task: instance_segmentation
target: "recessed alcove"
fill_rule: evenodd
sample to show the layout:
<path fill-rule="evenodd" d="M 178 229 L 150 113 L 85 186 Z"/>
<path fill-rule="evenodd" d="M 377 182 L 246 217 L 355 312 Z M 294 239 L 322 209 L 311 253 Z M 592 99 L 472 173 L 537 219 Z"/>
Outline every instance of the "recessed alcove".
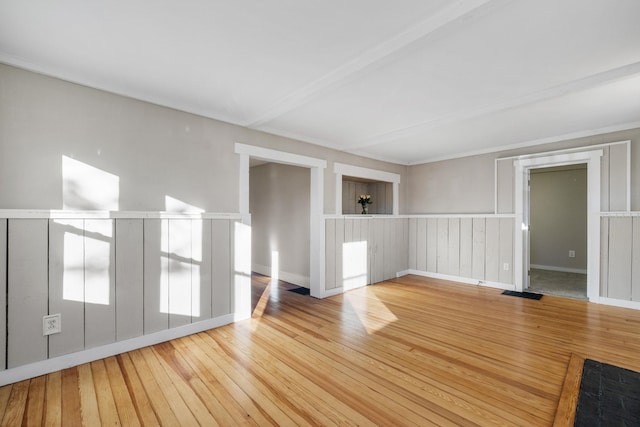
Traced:
<path fill-rule="evenodd" d="M 368 214 L 386 214 L 391 215 L 393 212 L 393 186 L 391 182 L 386 182 L 358 177 L 348 176 L 342 176 L 342 214 L 346 215 L 355 214 L 361 214 L 362 210 L 362 206 L 357 202 L 360 195 L 371 195 L 371 204 L 367 205 Z"/>

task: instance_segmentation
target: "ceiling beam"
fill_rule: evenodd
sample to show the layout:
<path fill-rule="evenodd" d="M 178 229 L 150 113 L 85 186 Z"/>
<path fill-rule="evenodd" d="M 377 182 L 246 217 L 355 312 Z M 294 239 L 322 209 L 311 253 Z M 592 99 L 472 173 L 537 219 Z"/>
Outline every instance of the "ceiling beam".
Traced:
<path fill-rule="evenodd" d="M 414 136 L 438 127 L 495 113 L 578 92 L 587 90 L 623 79 L 633 77 L 640 74 L 640 61 L 620 67 L 612 69 L 522 96 L 466 110 L 459 111 L 388 132 L 367 138 L 349 147 L 349 150 L 359 150 L 383 143 Z"/>
<path fill-rule="evenodd" d="M 495 5 L 504 3 L 504 0 L 461 0 L 447 6 L 423 21 L 369 49 L 345 63 L 295 91 L 288 94 L 281 98 L 266 110 L 247 121 L 244 125 L 251 128 L 258 128 L 278 117 L 310 101 L 327 89 L 344 81 L 367 68 L 372 66 L 409 45 L 462 18 L 478 12 L 491 4 Z"/>

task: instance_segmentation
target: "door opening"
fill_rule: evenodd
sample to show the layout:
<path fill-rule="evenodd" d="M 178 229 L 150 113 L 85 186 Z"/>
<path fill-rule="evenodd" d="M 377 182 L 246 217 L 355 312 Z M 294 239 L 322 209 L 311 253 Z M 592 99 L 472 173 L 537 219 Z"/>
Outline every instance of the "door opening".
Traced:
<path fill-rule="evenodd" d="M 524 287 L 531 292 L 554 295 L 578 299 L 587 299 L 587 167 L 586 162 L 564 166 L 533 168 L 528 171 L 528 242 L 527 261 L 528 281 Z"/>
<path fill-rule="evenodd" d="M 514 161 L 515 173 L 515 228 L 514 232 L 515 242 L 515 291 L 522 291 L 528 287 L 530 258 L 529 205 L 529 179 L 531 170 L 541 168 L 565 166 L 579 164 L 586 164 L 587 170 L 587 203 L 586 207 L 587 223 L 587 299 L 591 301 L 598 301 L 600 294 L 599 285 L 600 267 L 600 192 L 601 174 L 600 159 L 603 154 L 603 150 L 592 150 L 590 151 L 567 151 L 551 152 L 519 157 Z"/>

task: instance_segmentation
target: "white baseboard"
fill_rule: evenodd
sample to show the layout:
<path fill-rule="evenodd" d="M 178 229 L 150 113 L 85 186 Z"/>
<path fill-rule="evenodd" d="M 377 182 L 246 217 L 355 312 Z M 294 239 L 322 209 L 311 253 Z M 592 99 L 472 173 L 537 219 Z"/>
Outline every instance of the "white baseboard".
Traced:
<path fill-rule="evenodd" d="M 489 287 L 506 290 L 515 290 L 515 286 L 513 284 L 509 284 L 462 277 L 437 273 L 418 270 L 409 269 L 398 273 L 397 277 L 401 277 L 401 275 L 411 274 L 426 277 L 451 281 L 466 284 Z"/>
<path fill-rule="evenodd" d="M 309 276 L 305 276 L 294 273 L 287 272 L 283 271 L 278 271 L 279 279 L 280 280 L 297 285 L 303 287 L 310 288 L 310 280 Z M 252 271 L 267 276 L 271 277 L 271 267 L 258 264 L 252 264 Z"/>
<path fill-rule="evenodd" d="M 562 267 L 542 265 L 532 264 L 530 264 L 530 268 L 553 271 L 561 272 L 574 273 L 583 274 L 587 274 L 587 270 L 585 269 L 578 269 Z"/>
<path fill-rule="evenodd" d="M 321 298 L 324 298 L 333 296 L 344 293 L 344 288 L 342 287 L 338 287 L 340 288 L 337 288 L 326 290 L 323 291 Z"/>
<path fill-rule="evenodd" d="M 594 300 L 588 300 L 591 302 L 624 308 L 628 308 L 633 309 L 640 310 L 640 302 L 636 301 L 632 301 L 615 299 L 603 297 L 599 297 L 598 299 Z"/>
<path fill-rule="evenodd" d="M 222 326 L 234 322 L 234 313 L 183 326 L 165 330 L 118 342 L 60 356 L 37 362 L 8 369 L 0 372 L 0 386 L 1 386 L 57 371 L 141 348 Z"/>

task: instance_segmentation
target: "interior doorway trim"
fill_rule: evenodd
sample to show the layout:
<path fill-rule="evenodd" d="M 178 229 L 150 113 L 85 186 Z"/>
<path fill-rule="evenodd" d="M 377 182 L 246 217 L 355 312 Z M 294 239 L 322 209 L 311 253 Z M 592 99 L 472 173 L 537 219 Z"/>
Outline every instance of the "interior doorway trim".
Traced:
<path fill-rule="evenodd" d="M 587 163 L 587 297 L 589 301 L 598 302 L 600 295 L 599 285 L 600 279 L 600 239 L 601 169 L 600 160 L 603 154 L 603 150 L 587 150 L 576 152 L 556 152 L 540 153 L 533 156 L 522 156 L 514 160 L 515 176 L 515 242 L 515 267 L 514 271 L 516 291 L 523 291 L 527 279 L 528 239 L 529 220 L 528 215 L 529 188 L 528 184 L 529 172 L 533 169 L 584 163 Z"/>
<path fill-rule="evenodd" d="M 249 205 L 249 171 L 251 158 L 277 163 L 309 168 L 311 173 L 310 178 L 310 295 L 317 298 L 323 298 L 325 257 L 324 238 L 324 170 L 327 165 L 326 161 L 321 159 L 239 143 L 235 143 L 235 153 L 240 156 L 239 199 L 239 209 L 243 224 L 251 225 L 251 219 Z"/>
<path fill-rule="evenodd" d="M 344 175 L 349 176 L 369 179 L 379 181 L 392 183 L 393 189 L 393 202 L 392 215 L 399 215 L 399 193 L 400 175 L 395 173 L 388 172 L 346 164 L 338 163 L 334 163 L 334 171 L 336 175 L 336 188 L 335 192 L 336 196 L 336 215 L 342 215 L 342 181 Z"/>

